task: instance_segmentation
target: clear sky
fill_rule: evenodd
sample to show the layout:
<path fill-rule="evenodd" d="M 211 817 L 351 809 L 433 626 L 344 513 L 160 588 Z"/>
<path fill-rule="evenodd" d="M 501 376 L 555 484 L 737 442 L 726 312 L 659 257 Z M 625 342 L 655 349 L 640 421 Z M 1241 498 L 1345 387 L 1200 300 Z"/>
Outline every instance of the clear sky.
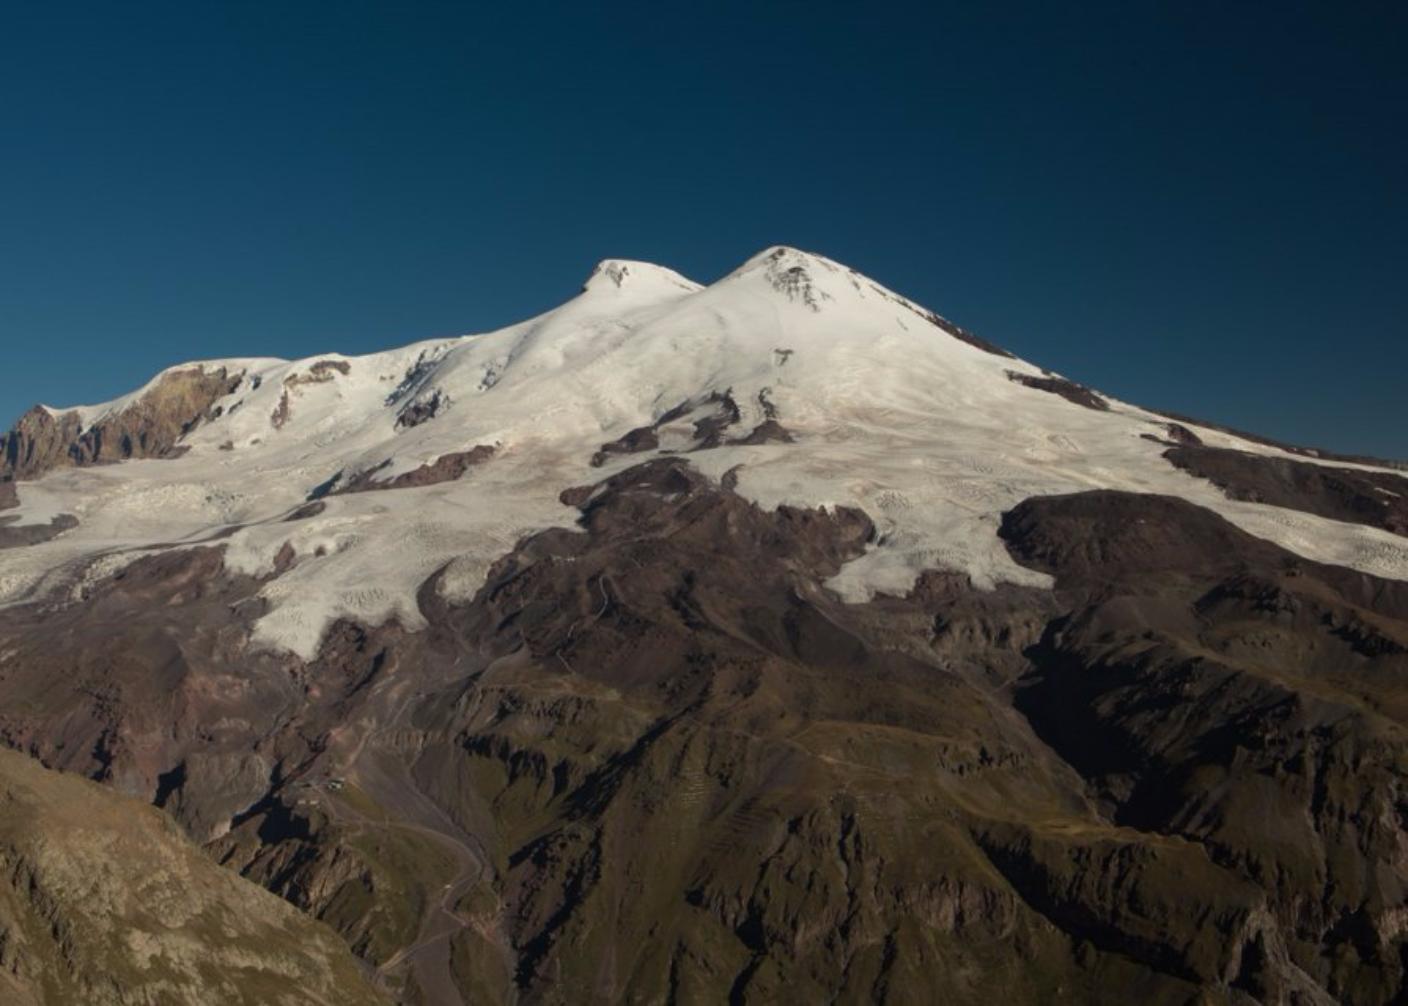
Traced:
<path fill-rule="evenodd" d="M 499 327 L 565 300 L 604 256 L 655 260 L 707 283 L 771 243 L 792 244 L 837 258 L 1031 360 L 1124 398 L 1317 445 L 1408 458 L 1408 4 L 1375 2 L 1022 4 L 368 2 L 66 3 L 6 4 L 0 27 L 0 410 L 6 421 L 37 400 L 62 405 L 113 398 L 172 362 L 212 356 L 364 352 L 422 338 Z"/>

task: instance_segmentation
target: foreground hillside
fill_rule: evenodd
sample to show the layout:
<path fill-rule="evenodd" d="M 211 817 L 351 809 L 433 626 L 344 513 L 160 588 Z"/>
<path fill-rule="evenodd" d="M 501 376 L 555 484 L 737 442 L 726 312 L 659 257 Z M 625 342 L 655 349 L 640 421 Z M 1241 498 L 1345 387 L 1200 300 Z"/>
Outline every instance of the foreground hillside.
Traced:
<path fill-rule="evenodd" d="M 208 860 L 163 814 L 84 780 L 49 771 L 22 755 L 0 750 L 0 999 L 9 1004 L 143 1004 L 150 1003 L 351 1004 L 384 1002 L 366 985 L 352 956 L 332 932 Z"/>
<path fill-rule="evenodd" d="M 834 262 L 776 248 L 708 288 L 641 263 L 604 263 L 573 302 L 512 329 L 359 358 L 218 361 L 175 368 L 124 400 L 71 410 L 36 408 L 6 437 L 0 547 L 0 741 L 159 806 L 218 862 L 336 930 L 389 993 L 404 1003 L 1065 1002 L 1388 1004 L 1408 997 L 1408 478 L 1394 465 L 1288 447 L 1136 408 L 1023 362 Z"/>

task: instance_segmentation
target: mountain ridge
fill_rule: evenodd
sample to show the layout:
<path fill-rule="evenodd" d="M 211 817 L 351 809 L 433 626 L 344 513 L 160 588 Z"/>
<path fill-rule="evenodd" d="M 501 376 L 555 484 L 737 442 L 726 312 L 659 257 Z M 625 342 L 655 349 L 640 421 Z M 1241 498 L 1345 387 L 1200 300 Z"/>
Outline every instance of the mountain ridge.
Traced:
<path fill-rule="evenodd" d="M 1389 467 L 1319 458 L 1132 406 L 1006 354 L 840 264 L 772 247 L 710 287 L 693 289 L 638 264 L 609 259 L 578 298 L 505 330 L 368 354 L 206 368 L 181 380 L 214 398 L 148 389 L 68 421 L 75 442 L 100 444 L 32 477 L 0 483 L 0 609 L 0 743 L 159 806 L 217 861 L 336 929 L 390 995 L 405 1003 L 626 1001 L 1065 1002 L 1388 1004 L 1408 995 L 1408 807 L 1400 790 L 1408 755 L 1408 476 Z M 104 452 L 126 434 L 135 449 L 117 464 Z"/>
<path fill-rule="evenodd" d="M 445 587 L 467 597 L 493 559 L 522 534 L 574 520 L 557 499 L 562 486 L 588 480 L 593 459 L 626 465 L 639 451 L 618 446 L 634 431 L 647 429 L 659 452 L 687 451 L 712 479 L 732 470 L 739 490 L 764 505 L 855 505 L 873 513 L 884 530 L 880 544 L 839 574 L 835 586 L 851 599 L 906 590 L 925 568 L 938 564 L 960 569 L 982 584 L 1040 582 L 1008 559 L 993 531 L 1001 511 L 1030 495 L 1092 485 L 1173 492 L 1213 507 L 1248 529 L 1317 558 L 1388 576 L 1408 576 L 1408 549 L 1359 525 L 1323 523 L 1315 510 L 1291 519 L 1179 474 L 1142 435 L 1165 436 L 1165 418 L 1079 389 L 1078 385 L 986 346 L 927 310 L 830 259 L 780 246 L 764 250 L 708 288 L 692 285 L 666 269 L 607 259 L 583 294 L 542 315 L 494 333 L 425 342 L 361 357 L 327 354 L 298 361 L 215 361 L 172 368 L 134 395 L 39 421 L 6 437 L 6 458 L 45 458 L 39 466 L 9 465 L 22 480 L 50 471 L 50 478 L 19 483 L 20 506 L 8 511 L 11 535 L 48 536 L 9 585 L 0 577 L 0 601 L 26 596 L 54 569 L 85 560 L 84 539 L 127 548 L 229 532 L 229 568 L 263 576 L 287 541 L 307 561 L 268 587 L 261 639 L 309 658 L 334 617 L 419 623 L 413 594 L 434 568 L 454 564 Z M 370 486 L 423 485 L 419 506 L 426 536 L 412 544 L 403 573 L 388 580 L 368 507 L 344 497 L 288 540 L 279 521 L 311 498 L 353 483 Z M 165 458 L 131 483 L 116 484 L 90 462 L 110 458 Z M 461 480 L 435 484 L 433 471 L 466 471 L 439 459 L 476 450 L 493 455 Z M 1199 426 L 1209 445 L 1268 455 L 1278 450 Z M 481 515 L 465 528 L 466 510 L 482 494 L 517 519 Z M 160 526 L 141 532 L 140 500 L 163 500 Z M 331 579 L 382 581 L 377 593 L 326 588 Z M 700 438 L 700 423 L 731 428 L 728 437 Z M 338 567 L 314 584 L 307 579 L 314 565 Z M 241 474 L 246 467 L 263 472 L 259 492 Z M 1107 412 L 1099 418 L 1060 399 Z"/>

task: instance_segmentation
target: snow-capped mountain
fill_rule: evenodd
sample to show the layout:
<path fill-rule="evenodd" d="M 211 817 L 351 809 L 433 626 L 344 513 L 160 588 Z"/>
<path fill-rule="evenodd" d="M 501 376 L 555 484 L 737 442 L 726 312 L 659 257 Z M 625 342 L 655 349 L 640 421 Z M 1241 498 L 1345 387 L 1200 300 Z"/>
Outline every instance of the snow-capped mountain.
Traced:
<path fill-rule="evenodd" d="M 159 806 L 215 859 L 337 930 L 382 996 L 403 1003 L 1066 1002 L 1389 1004 L 1408 998 L 1408 473 L 1393 462 L 1321 454 L 1126 404 L 1017 358 L 830 259 L 774 247 L 707 287 L 644 262 L 603 261 L 572 301 L 508 329 L 360 355 L 183 363 L 109 404 L 30 410 L 0 444 L 0 743 Z M 34 990 L 57 967 L 65 989 L 90 987 L 82 961 L 151 958 L 147 942 L 120 950 L 55 919 L 77 888 L 56 899 L 16 857 L 46 846 L 25 836 L 0 882 L 0 989 Z M 167 971 L 95 969 L 114 1001 L 151 1001 Z M 319 973 L 261 946 L 267 973 Z"/>
<path fill-rule="evenodd" d="M 334 618 L 421 625 L 415 596 L 428 576 L 449 564 L 440 588 L 455 600 L 473 596 L 491 563 L 524 535 L 577 520 L 559 494 L 660 454 L 681 453 L 712 481 L 729 476 L 738 493 L 764 507 L 853 505 L 877 522 L 878 541 L 830 583 L 848 600 L 908 591 L 921 571 L 940 568 L 965 572 L 979 585 L 1048 583 L 1047 578 L 1013 562 L 996 533 L 1001 514 L 1028 497 L 1102 488 L 1173 494 L 1212 509 L 1245 530 L 1306 557 L 1388 577 L 1408 578 L 1408 543 L 1390 531 L 1237 499 L 1166 460 L 1169 419 L 1095 394 L 1063 396 L 1073 385 L 975 340 L 925 309 L 834 261 L 788 248 L 773 248 L 706 288 L 658 265 L 610 260 L 597 265 L 577 298 L 534 319 L 488 334 L 433 341 L 360 357 L 329 354 L 304 360 L 232 359 L 179 365 L 130 395 L 102 405 L 46 410 L 82 433 L 150 399 L 174 373 L 221 374 L 208 402 L 188 400 L 176 457 L 52 470 L 21 488 L 15 529 L 69 515 L 78 522 L 51 541 L 5 556 L 0 597 L 15 602 L 101 556 L 94 570 L 106 575 L 152 546 L 224 540 L 227 570 L 266 575 L 287 548 L 301 561 L 263 589 L 269 611 L 255 624 L 255 642 L 311 658 Z M 1200 442 L 1275 457 L 1287 452 L 1203 427 L 1192 427 Z M 452 480 L 413 474 L 478 448 L 477 463 Z M 420 484 L 390 495 L 345 492 L 391 486 L 399 479 Z M 291 526 L 286 519 L 316 497 L 321 511 Z"/>

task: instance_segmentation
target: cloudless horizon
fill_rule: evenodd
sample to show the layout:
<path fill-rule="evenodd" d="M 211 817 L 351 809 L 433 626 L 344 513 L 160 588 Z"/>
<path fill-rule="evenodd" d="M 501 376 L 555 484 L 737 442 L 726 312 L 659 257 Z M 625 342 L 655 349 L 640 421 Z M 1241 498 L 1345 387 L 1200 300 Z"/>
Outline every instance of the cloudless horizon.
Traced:
<path fill-rule="evenodd" d="M 1123 399 L 1314 446 L 1408 459 L 1403 386 L 1408 349 L 1408 6 L 1384 3 L 1007 5 L 734 3 L 714 5 L 382 4 L 353 0 L 340 4 L 12 4 L 0 35 L 0 425 L 38 401 L 61 407 L 115 398 L 171 364 L 209 357 L 359 354 L 436 336 L 491 330 L 541 312 L 572 296 L 600 258 L 648 259 L 709 283 L 770 244 L 794 245 L 841 261 L 1029 360 Z"/>

